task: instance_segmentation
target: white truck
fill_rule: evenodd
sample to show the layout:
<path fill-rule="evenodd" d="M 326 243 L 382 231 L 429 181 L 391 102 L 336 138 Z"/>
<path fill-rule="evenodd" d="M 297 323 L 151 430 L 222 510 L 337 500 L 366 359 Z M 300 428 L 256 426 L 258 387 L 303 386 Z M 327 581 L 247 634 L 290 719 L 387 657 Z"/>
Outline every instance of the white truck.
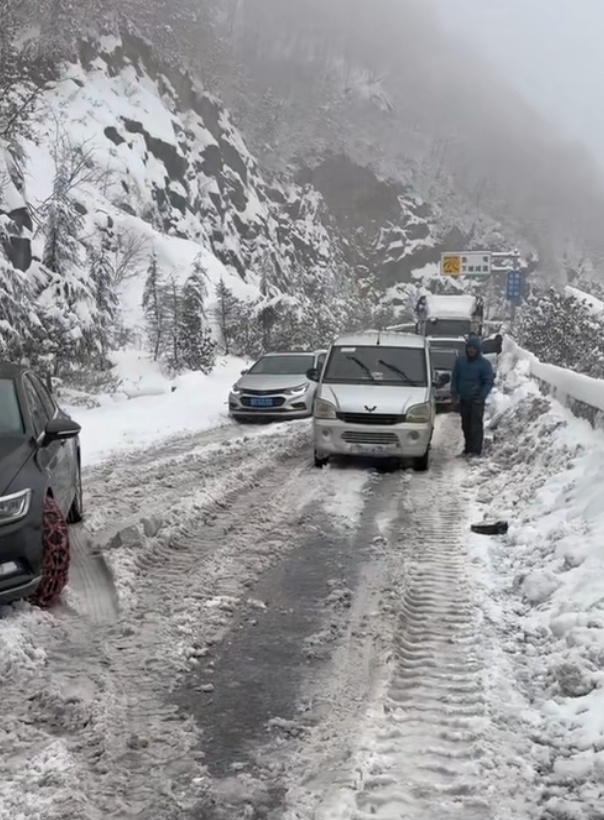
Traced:
<path fill-rule="evenodd" d="M 466 337 L 470 335 L 482 336 L 483 330 L 482 324 L 484 311 L 483 302 L 480 297 L 472 295 L 441 295 L 425 294 L 420 297 L 415 305 L 416 323 L 416 332 L 421 335 L 429 337 Z"/>

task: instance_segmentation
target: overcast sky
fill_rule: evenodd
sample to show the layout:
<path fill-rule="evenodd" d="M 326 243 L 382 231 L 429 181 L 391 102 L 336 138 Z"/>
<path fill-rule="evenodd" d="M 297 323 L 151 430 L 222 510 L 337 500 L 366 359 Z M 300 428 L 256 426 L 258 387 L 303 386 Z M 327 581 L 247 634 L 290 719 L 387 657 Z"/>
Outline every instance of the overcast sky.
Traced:
<path fill-rule="evenodd" d="M 522 90 L 526 97 L 539 106 L 548 117 L 564 127 L 566 136 L 578 139 L 588 146 L 604 169 L 604 49 L 602 45 L 604 34 L 604 0 L 432 0 L 444 23 L 454 36 L 460 36 L 470 40 L 489 56 L 499 69 Z"/>

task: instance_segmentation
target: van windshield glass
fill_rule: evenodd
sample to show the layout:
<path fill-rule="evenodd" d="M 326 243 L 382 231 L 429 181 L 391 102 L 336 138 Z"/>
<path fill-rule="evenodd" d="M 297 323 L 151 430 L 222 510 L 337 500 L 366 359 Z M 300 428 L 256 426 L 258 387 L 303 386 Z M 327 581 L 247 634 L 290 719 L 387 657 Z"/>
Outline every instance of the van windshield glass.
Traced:
<path fill-rule="evenodd" d="M 425 350 L 421 348 L 385 347 L 377 346 L 366 347 L 357 346 L 355 347 L 334 347 L 331 352 L 323 379 L 324 383 L 334 383 L 427 386 L 427 374 Z"/>

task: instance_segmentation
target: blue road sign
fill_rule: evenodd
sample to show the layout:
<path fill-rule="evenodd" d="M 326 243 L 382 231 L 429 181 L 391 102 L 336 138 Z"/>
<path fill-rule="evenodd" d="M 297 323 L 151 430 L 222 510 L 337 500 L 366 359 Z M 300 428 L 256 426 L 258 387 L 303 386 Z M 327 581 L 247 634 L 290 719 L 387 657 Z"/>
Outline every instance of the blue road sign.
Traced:
<path fill-rule="evenodd" d="M 513 270 L 508 272 L 507 276 L 506 291 L 506 300 L 513 302 L 520 302 L 522 298 L 524 283 L 524 279 L 523 272 L 519 270 Z"/>

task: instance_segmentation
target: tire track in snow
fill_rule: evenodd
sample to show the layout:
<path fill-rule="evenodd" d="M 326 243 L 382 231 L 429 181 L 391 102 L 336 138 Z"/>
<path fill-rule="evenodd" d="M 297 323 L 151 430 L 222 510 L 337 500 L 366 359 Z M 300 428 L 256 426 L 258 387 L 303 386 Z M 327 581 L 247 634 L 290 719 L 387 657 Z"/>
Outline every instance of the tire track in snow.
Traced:
<path fill-rule="evenodd" d="M 439 423 L 432 471 L 424 476 L 413 476 L 403 502 L 408 517 L 395 545 L 401 554 L 397 574 L 400 587 L 400 603 L 394 627 L 388 673 L 376 690 L 365 719 L 365 728 L 347 773 L 338 773 L 338 785 L 331 788 L 314 811 L 306 813 L 294 809 L 285 816 L 291 818 L 311 817 L 316 820 L 486 820 L 492 816 L 488 733 L 491 727 L 487 709 L 478 615 L 473 601 L 471 567 L 463 545 L 467 527 L 462 486 L 468 467 L 452 458 L 452 446 L 456 445 L 455 419 L 445 417 Z"/>
<path fill-rule="evenodd" d="M 45 660 L 3 682 L 3 705 L 10 715 L 11 738 L 20 738 L 0 789 L 0 817 L 10 817 L 24 801 L 27 790 L 31 812 L 50 820 L 100 820 L 107 817 L 173 820 L 196 805 L 205 786 L 204 769 L 198 753 L 199 734 L 192 720 L 180 716 L 168 696 L 183 673 L 197 665 L 203 647 L 214 643 L 232 627 L 232 616 L 246 602 L 252 581 L 295 543 L 296 532 L 313 502 L 329 493 L 330 474 L 312 469 L 306 433 L 289 435 L 286 444 L 274 438 L 247 453 L 227 451 L 219 461 L 214 458 L 212 475 L 199 472 L 208 462 L 192 458 L 174 482 L 180 489 L 180 505 L 173 505 L 157 538 L 107 552 L 124 596 L 117 620 L 107 619 L 104 603 L 92 600 L 89 612 L 72 613 L 71 601 L 57 611 L 35 618 L 40 630 L 32 636 L 32 656 L 44 647 Z M 90 565 L 86 556 L 80 580 L 84 590 L 91 588 Z M 18 607 L 12 617 L 23 620 Z"/>

